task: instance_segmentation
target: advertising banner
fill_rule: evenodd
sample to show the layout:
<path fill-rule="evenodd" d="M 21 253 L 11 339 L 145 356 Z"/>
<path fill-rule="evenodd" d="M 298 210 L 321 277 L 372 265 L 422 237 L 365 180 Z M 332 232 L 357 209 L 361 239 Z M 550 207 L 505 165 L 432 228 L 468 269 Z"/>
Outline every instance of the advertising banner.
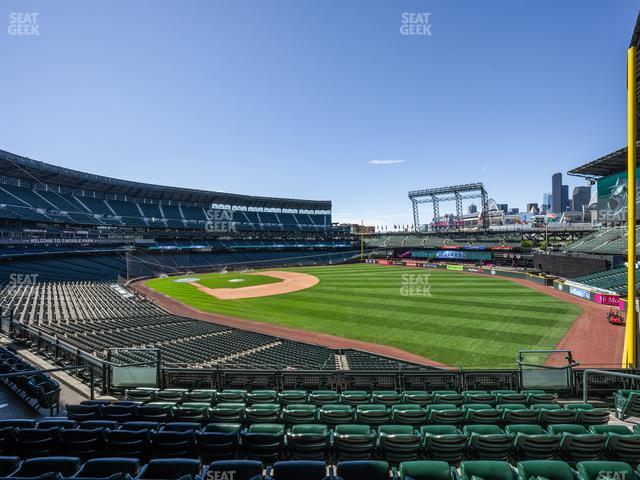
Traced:
<path fill-rule="evenodd" d="M 577 296 L 585 299 L 589 299 L 590 297 L 590 292 L 581 288 L 576 287 L 574 286 L 570 286 L 569 289 L 569 293 L 575 296 Z"/>
<path fill-rule="evenodd" d="M 594 297 L 595 302 L 606 305 L 617 306 L 618 306 L 620 300 L 619 297 L 620 296 L 608 294 L 596 293 Z"/>
<path fill-rule="evenodd" d="M 459 265 L 447 265 L 447 270 L 462 271 L 464 270 L 463 266 Z"/>

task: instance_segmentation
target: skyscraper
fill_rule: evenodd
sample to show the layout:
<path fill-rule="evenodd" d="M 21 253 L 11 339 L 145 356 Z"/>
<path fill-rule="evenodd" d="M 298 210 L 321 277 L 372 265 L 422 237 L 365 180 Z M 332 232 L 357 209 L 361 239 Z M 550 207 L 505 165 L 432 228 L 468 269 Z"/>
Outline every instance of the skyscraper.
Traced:
<path fill-rule="evenodd" d="M 561 191 L 562 193 L 561 211 L 564 212 L 568 211 L 570 208 L 570 201 L 569 196 L 568 185 L 562 185 Z"/>
<path fill-rule="evenodd" d="M 573 189 L 572 200 L 572 211 L 582 211 L 583 207 L 587 208 L 589 204 L 591 196 L 591 186 L 578 186 Z"/>
<path fill-rule="evenodd" d="M 541 212 L 544 213 L 551 212 L 552 201 L 552 197 L 551 193 L 544 193 L 542 202 L 541 207 Z"/>
<path fill-rule="evenodd" d="M 559 172 L 552 175 L 552 179 L 551 210 L 554 213 L 558 213 L 562 212 L 562 174 Z"/>

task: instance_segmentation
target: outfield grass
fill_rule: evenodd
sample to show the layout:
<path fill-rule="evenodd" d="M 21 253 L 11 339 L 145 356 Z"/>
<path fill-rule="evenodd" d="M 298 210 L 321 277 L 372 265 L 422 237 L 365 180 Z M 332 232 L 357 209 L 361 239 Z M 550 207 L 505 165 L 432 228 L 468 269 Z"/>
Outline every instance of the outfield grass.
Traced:
<path fill-rule="evenodd" d="M 379 265 L 357 264 L 353 265 L 297 268 L 291 270 L 316 275 L 321 283 L 311 288 L 289 294 L 248 299 L 219 300 L 199 291 L 192 285 L 173 282 L 174 278 L 155 279 L 145 282 L 151 287 L 200 310 L 394 346 L 449 365 L 468 367 L 490 367 L 513 366 L 519 349 L 553 349 L 580 312 L 576 306 L 504 279 L 443 270 L 421 270 Z M 425 278 L 418 274 L 429 275 L 425 286 Z"/>

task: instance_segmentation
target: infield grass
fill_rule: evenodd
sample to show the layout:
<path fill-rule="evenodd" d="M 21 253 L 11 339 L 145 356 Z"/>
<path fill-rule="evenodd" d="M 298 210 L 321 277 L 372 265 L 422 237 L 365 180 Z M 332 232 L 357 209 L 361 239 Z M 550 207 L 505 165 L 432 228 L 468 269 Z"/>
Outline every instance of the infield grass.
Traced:
<path fill-rule="evenodd" d="M 192 285 L 174 282 L 176 277 L 148 280 L 145 284 L 177 300 L 203 311 L 324 333 L 392 346 L 453 366 L 470 367 L 514 367 L 518 350 L 554 348 L 581 311 L 576 306 L 505 279 L 444 270 L 430 270 L 363 264 L 283 269 L 316 275 L 321 283 L 308 289 L 288 294 L 248 299 L 219 300 L 200 291 Z M 227 273 L 227 281 L 237 274 Z M 238 286 L 249 286 L 242 281 Z M 198 279 L 206 276 L 197 274 Z"/>

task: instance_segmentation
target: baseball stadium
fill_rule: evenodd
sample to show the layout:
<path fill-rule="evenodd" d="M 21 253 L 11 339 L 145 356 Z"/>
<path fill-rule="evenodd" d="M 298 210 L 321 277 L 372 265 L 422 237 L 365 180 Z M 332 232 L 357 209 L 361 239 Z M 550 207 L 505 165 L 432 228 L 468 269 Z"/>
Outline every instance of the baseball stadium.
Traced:
<path fill-rule="evenodd" d="M 597 187 L 597 196 L 588 206 L 592 221 L 550 220 L 551 216 L 508 218 L 481 182 L 447 185 L 433 180 L 424 190 L 407 190 L 406 203 L 413 213 L 412 225 L 392 231 L 336 221 L 333 200 L 260 196 L 146 183 L 66 168 L 44 158 L 32 159 L 20 152 L 0 151 L 0 478 L 56 479 L 71 478 L 186 480 L 358 479 L 389 480 L 631 480 L 640 478 L 640 374 L 638 365 L 637 238 L 638 234 L 637 183 L 637 105 L 640 23 L 636 23 L 627 54 L 628 142 L 626 147 L 576 164 L 567 174 Z M 455 212 L 445 213 L 447 202 L 455 202 Z M 480 210 L 463 210 L 474 199 Z"/>

